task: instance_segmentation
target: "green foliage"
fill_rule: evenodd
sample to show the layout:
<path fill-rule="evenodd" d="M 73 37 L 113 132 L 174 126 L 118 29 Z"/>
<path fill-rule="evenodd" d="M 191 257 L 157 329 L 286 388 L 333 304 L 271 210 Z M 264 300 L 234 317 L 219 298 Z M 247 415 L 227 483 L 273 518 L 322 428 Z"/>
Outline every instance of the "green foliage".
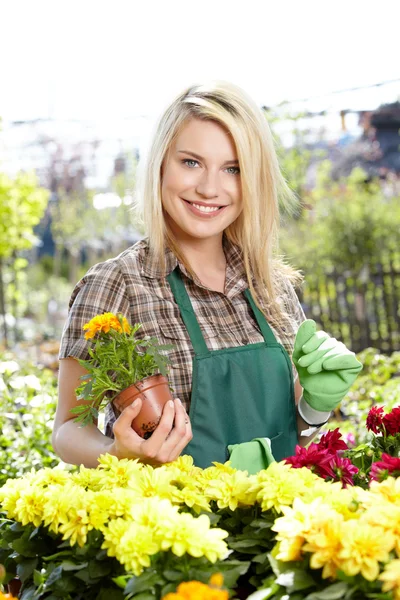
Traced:
<path fill-rule="evenodd" d="M 340 405 L 340 411 L 336 418 L 329 421 L 327 428 L 332 429 L 339 427 L 342 434 L 356 446 L 370 442 L 371 436 L 365 426 L 366 418 L 370 409 L 374 405 L 385 406 L 387 411 L 400 404 L 400 352 L 395 352 L 389 356 L 382 354 L 374 348 L 368 348 L 357 355 L 364 367 L 351 389 Z"/>
<path fill-rule="evenodd" d="M 157 373 L 167 376 L 168 357 L 162 353 L 173 348 L 172 344 L 160 345 L 156 338 L 148 338 L 140 339 L 135 337 L 142 324 L 134 324 L 127 333 L 124 328 L 128 321 L 121 315 L 118 316 L 122 331 L 118 331 L 111 326 L 109 332 L 99 331 L 91 341 L 88 351 L 90 358 L 78 361 L 89 373 L 81 377 L 82 382 L 76 391 L 78 400 L 90 401 L 90 404 L 83 404 L 72 409 L 73 413 L 77 415 L 75 421 L 85 425 L 97 418 L 98 412 L 114 399 L 121 391 L 133 384 Z"/>
<path fill-rule="evenodd" d="M 331 165 L 330 161 L 324 161 L 319 168 L 316 187 L 310 194 L 308 199 L 313 210 L 304 212 L 301 219 L 287 224 L 281 235 L 281 248 L 293 264 L 307 273 L 325 272 L 334 266 L 343 271 L 348 269 L 354 273 L 358 272 L 364 267 L 381 260 L 384 255 L 398 252 L 398 224 L 400 220 L 400 205 L 398 197 L 385 198 L 378 181 L 366 181 L 366 174 L 359 168 L 354 169 L 349 177 L 333 182 L 330 177 Z"/>
<path fill-rule="evenodd" d="M 39 187 L 36 176 L 32 173 L 19 173 L 14 180 L 0 172 L 0 257 L 9 258 L 14 252 L 29 249 L 34 242 L 33 228 L 38 224 L 44 213 L 48 200 L 49 192 L 43 188 Z"/>
<path fill-rule="evenodd" d="M 33 469 L 37 470 L 43 467 L 53 467 L 59 463 L 51 444 L 51 434 L 56 402 L 57 389 L 55 376 L 51 371 L 37 367 L 25 361 L 20 364 L 12 354 L 1 354 L 0 360 L 0 487 L 9 478 L 19 477 Z"/>
<path fill-rule="evenodd" d="M 378 581 L 368 582 L 360 576 L 346 576 L 339 570 L 337 574 L 338 581 L 331 583 L 326 579 L 322 579 L 320 570 L 311 569 L 309 563 L 309 557 L 305 557 L 302 561 L 290 562 L 283 562 L 276 559 L 276 549 L 268 556 L 274 574 L 264 581 L 264 587 L 257 592 L 249 596 L 247 600 L 364 600 L 368 598 L 378 598 L 390 600 L 391 595 L 382 593 L 382 583 Z"/>
<path fill-rule="evenodd" d="M 23 585 L 21 598 L 25 600 L 40 600 L 46 598 L 62 598 L 70 600 L 122 600 L 123 598 L 144 600 L 144 593 L 148 599 L 159 599 L 169 592 L 173 592 L 181 582 L 195 580 L 207 583 L 213 573 L 223 573 L 226 587 L 234 587 L 239 576 L 247 570 L 248 564 L 233 560 L 219 561 L 213 564 L 203 558 L 194 558 L 187 555 L 179 557 L 170 552 L 162 552 L 152 557 L 151 565 L 139 576 L 134 576 L 125 570 L 115 558 L 111 558 L 101 548 L 104 538 L 98 530 L 89 531 L 87 543 L 82 547 L 76 545 L 71 547 L 69 543 L 60 541 L 60 537 L 51 532 L 45 527 L 24 526 L 4 520 L 0 526 L 0 562 L 7 568 L 7 581 L 16 575 L 21 579 Z"/>

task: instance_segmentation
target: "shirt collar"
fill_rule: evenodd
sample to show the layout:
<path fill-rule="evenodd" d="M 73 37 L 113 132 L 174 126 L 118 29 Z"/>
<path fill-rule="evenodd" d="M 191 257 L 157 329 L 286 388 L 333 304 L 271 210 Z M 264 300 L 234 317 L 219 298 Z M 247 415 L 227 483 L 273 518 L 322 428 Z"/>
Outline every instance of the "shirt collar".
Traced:
<path fill-rule="evenodd" d="M 226 277 L 226 291 L 227 295 L 232 295 L 244 290 L 248 287 L 245 272 L 242 252 L 239 247 L 234 244 L 224 236 L 223 241 L 224 250 L 227 262 Z M 161 278 L 170 274 L 178 265 L 182 273 L 190 279 L 193 279 L 184 266 L 180 263 L 175 255 L 169 248 L 165 247 L 165 273 L 163 273 L 161 265 L 159 261 L 151 252 L 147 241 L 145 249 L 145 254 L 142 267 L 142 274 L 147 277 L 152 278 Z M 196 284 L 202 286 L 196 277 L 194 280 Z"/>

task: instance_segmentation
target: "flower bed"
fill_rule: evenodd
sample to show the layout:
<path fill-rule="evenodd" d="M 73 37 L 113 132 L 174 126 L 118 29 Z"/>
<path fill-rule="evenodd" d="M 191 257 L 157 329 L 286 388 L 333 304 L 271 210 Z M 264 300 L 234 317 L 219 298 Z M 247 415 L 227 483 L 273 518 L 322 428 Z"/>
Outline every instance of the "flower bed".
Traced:
<path fill-rule="evenodd" d="M 31 470 L 55 466 L 60 462 L 53 450 L 51 443 L 51 434 L 57 395 L 57 382 L 53 372 L 47 369 L 36 366 L 29 362 L 17 360 L 16 356 L 10 353 L 0 353 L 0 486 L 4 484 L 8 478 L 18 477 Z"/>
<path fill-rule="evenodd" d="M 243 598 L 255 590 L 263 590 L 263 598 L 310 598 L 365 598 L 367 592 L 381 593 L 382 587 L 400 589 L 398 566 L 400 554 L 400 479 L 389 478 L 382 482 L 373 482 L 369 491 L 357 486 L 343 488 L 341 482 L 328 482 L 305 467 L 295 468 L 285 463 L 275 463 L 253 477 L 224 465 L 217 465 L 204 470 L 194 467 L 189 457 L 182 457 L 174 463 L 157 468 L 104 455 L 98 469 L 81 468 L 73 473 L 55 469 L 45 469 L 8 482 L 0 491 L 0 498 L 6 517 L 0 529 L 0 561 L 5 565 L 10 578 L 16 573 L 23 582 L 23 599 L 60 598 L 110 599 L 135 598 L 141 600 L 157 599 L 175 591 L 180 582 L 197 580 L 206 584 L 214 573 L 222 573 L 228 589 L 237 588 Z"/>

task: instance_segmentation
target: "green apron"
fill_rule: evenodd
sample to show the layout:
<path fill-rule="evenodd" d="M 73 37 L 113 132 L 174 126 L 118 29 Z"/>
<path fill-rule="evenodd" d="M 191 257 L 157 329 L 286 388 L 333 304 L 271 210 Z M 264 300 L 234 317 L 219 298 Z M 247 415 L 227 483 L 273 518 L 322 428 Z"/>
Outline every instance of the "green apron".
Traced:
<path fill-rule="evenodd" d="M 207 347 L 178 267 L 167 278 L 194 348 L 191 403 L 189 414 L 192 426 L 193 438 L 183 452 L 192 456 L 196 465 L 203 468 L 210 466 L 214 461 L 223 463 L 230 458 L 227 446 L 250 441 L 255 438 L 267 437 L 271 439 L 273 456 L 278 461 L 294 453 L 297 442 L 297 434 L 293 376 L 290 358 L 282 345 L 278 343 L 262 312 L 257 307 L 248 289 L 244 293 L 251 307 L 265 342 L 211 351 Z"/>

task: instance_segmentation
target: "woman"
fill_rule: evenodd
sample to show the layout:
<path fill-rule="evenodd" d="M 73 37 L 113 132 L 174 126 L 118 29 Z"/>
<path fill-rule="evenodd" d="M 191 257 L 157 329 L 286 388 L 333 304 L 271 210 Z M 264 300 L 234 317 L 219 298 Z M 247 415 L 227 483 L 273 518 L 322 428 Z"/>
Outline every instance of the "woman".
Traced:
<path fill-rule="evenodd" d="M 112 260 L 93 266 L 74 289 L 60 349 L 59 400 L 53 434 L 53 446 L 64 461 L 96 467 L 99 455 L 106 452 L 155 464 L 170 462 L 183 453 L 190 453 L 199 467 L 229 458 L 228 447 L 267 437 L 272 440 L 272 452 L 278 460 L 293 453 L 299 434 L 302 445 L 308 442 L 316 427 L 328 419 L 332 405 L 322 383 L 323 355 L 335 359 L 345 354 L 349 370 L 356 368 L 354 355 L 322 331 L 317 334 L 309 321 L 303 329 L 292 359 L 313 391 L 296 411 L 303 390 L 289 356 L 293 354 L 296 333 L 305 317 L 292 286 L 298 275 L 274 257 L 280 202 L 288 207 L 294 199 L 280 172 L 269 128 L 262 111 L 237 87 L 223 82 L 186 89 L 166 110 L 159 123 L 146 163 L 141 201 L 148 236 Z M 156 431 L 145 441 L 131 429 L 131 423 L 141 409 L 141 400 L 134 402 L 117 419 L 109 412 L 105 436 L 94 424 L 81 429 L 73 422 L 70 409 L 76 405 L 75 389 L 84 370 L 75 359 L 87 357 L 87 344 L 82 335 L 82 328 L 94 315 L 107 312 L 122 312 L 131 322 L 142 322 L 141 334 L 174 344 L 170 380 L 178 398 L 166 406 Z"/>

